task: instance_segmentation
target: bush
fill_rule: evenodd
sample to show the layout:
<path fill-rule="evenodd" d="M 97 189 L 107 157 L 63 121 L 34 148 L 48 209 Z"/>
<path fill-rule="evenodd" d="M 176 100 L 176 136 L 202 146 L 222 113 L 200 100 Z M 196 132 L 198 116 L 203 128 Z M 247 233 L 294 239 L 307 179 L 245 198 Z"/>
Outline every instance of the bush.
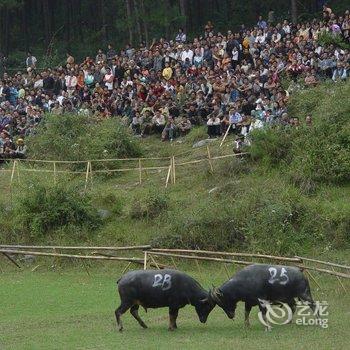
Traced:
<path fill-rule="evenodd" d="M 344 183 L 350 180 L 350 121 L 349 117 L 350 113 L 350 83 L 340 84 L 334 85 L 326 84 L 318 88 L 302 92 L 292 99 L 290 105 L 291 116 L 300 118 L 302 125 L 298 128 L 273 128 L 256 131 L 252 133 L 252 145 L 250 149 L 252 160 L 258 160 L 269 167 L 274 166 L 281 166 L 282 171 L 289 173 L 291 180 L 307 193 L 314 192 L 318 183 Z M 302 120 L 309 113 L 313 119 L 312 127 L 304 126 Z"/>
<path fill-rule="evenodd" d="M 253 160 L 258 161 L 265 165 L 270 166 L 275 166 L 283 162 L 289 162 L 291 157 L 291 149 L 293 137 L 295 130 L 287 129 L 280 127 L 273 128 L 263 129 L 252 131 L 251 137 L 252 145 L 249 150 L 251 156 Z"/>
<path fill-rule="evenodd" d="M 226 250 L 233 247 L 243 247 L 245 244 L 245 236 L 241 231 L 232 212 L 230 207 L 222 201 L 213 201 L 209 198 L 205 201 L 202 200 L 200 204 L 194 208 L 186 210 L 179 210 L 175 212 L 170 212 L 165 221 L 167 225 L 161 227 L 162 233 L 153 239 L 151 245 L 172 248 L 199 249 Z"/>
<path fill-rule="evenodd" d="M 74 229 L 84 229 L 87 233 L 99 227 L 102 222 L 96 210 L 93 206 L 91 197 L 82 191 L 80 187 L 71 186 L 66 183 L 63 185 L 46 186 L 39 183 L 33 184 L 26 188 L 22 188 L 14 197 L 14 203 L 13 214 L 15 218 L 15 224 L 19 234 L 23 234 L 30 238 L 41 239 L 58 229 L 62 230 L 69 228 L 69 232 L 74 232 Z"/>
<path fill-rule="evenodd" d="M 322 46 L 326 46 L 327 47 L 331 45 L 334 45 L 335 47 L 339 47 L 343 49 L 350 49 L 350 45 L 346 42 L 344 40 L 342 36 L 328 32 L 324 31 L 325 32 L 322 32 L 318 39 L 318 43 Z"/>
<path fill-rule="evenodd" d="M 132 135 L 126 127 L 114 119 L 110 119 L 97 122 L 93 117 L 83 115 L 69 114 L 56 116 L 48 113 L 37 129 L 37 134 L 33 136 L 29 139 L 29 154 L 31 158 L 57 160 L 83 160 L 109 158 L 138 157 L 142 155 L 140 144 Z M 101 165 L 97 163 L 95 166 Z"/>
<path fill-rule="evenodd" d="M 158 189 L 151 189 L 142 201 L 138 197 L 133 200 L 129 214 L 132 219 L 143 219 L 141 218 L 153 219 L 157 217 L 164 211 L 168 209 L 169 199 L 166 193 L 161 191 Z"/>

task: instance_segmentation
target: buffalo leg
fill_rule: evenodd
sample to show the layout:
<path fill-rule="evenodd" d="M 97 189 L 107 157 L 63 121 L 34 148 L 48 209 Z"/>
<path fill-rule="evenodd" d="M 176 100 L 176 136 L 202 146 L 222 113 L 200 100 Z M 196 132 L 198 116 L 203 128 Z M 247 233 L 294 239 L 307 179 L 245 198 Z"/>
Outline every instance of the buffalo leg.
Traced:
<path fill-rule="evenodd" d="M 177 327 L 176 321 L 178 316 L 178 309 L 175 309 L 169 308 L 169 330 L 172 331 L 176 329 Z"/>
<path fill-rule="evenodd" d="M 262 314 L 262 316 L 265 326 L 265 331 L 271 331 L 272 328 L 268 321 L 266 316 L 267 310 L 267 308 L 262 306 L 263 305 L 259 304 L 259 308 Z"/>
<path fill-rule="evenodd" d="M 250 327 L 250 324 L 249 315 L 252 308 L 251 304 L 245 303 L 245 325 L 246 327 Z"/>
<path fill-rule="evenodd" d="M 119 327 L 119 331 L 122 331 L 123 329 L 123 325 L 121 319 L 121 315 L 125 313 L 130 307 L 132 305 L 123 302 L 122 303 L 115 311 L 115 313 L 117 324 Z"/>
<path fill-rule="evenodd" d="M 136 304 L 132 306 L 130 310 L 131 315 L 137 320 L 141 327 L 146 328 L 148 327 L 146 325 L 140 317 L 138 313 L 139 305 L 136 305 Z"/>
<path fill-rule="evenodd" d="M 311 308 L 314 313 L 314 315 L 318 318 L 319 318 L 319 314 L 318 310 L 316 310 L 316 304 L 312 298 L 310 290 L 307 290 L 301 295 L 299 297 L 300 300 L 306 302 L 310 308 Z M 316 313 L 314 312 L 316 311 Z"/>
<path fill-rule="evenodd" d="M 292 322 L 292 317 L 295 312 L 296 308 L 296 304 L 294 299 L 291 300 L 287 303 L 290 308 L 292 312 L 292 315 L 290 321 L 287 323 L 291 324 Z"/>

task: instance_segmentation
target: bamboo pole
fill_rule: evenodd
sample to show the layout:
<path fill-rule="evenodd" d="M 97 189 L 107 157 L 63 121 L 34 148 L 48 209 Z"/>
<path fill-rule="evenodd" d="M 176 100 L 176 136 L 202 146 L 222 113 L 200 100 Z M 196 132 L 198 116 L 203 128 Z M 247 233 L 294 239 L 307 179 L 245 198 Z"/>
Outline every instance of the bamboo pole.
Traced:
<path fill-rule="evenodd" d="M 129 261 L 134 262 L 138 262 L 143 260 L 141 259 L 134 258 L 120 257 L 114 257 L 100 256 L 82 255 L 78 255 L 59 253 L 38 252 L 32 251 L 12 250 L 0 249 L 0 253 L 6 253 L 13 254 L 26 255 L 26 254 L 38 256 L 65 257 L 69 258 L 82 259 L 103 260 Z"/>
<path fill-rule="evenodd" d="M 209 251 L 201 250 L 197 250 L 175 249 L 171 249 L 155 248 L 150 250 L 153 252 L 158 252 L 179 253 L 191 253 L 205 255 L 210 255 L 229 256 L 246 257 L 265 258 L 269 259 L 285 261 L 292 262 L 302 262 L 301 258 L 294 257 L 294 258 L 275 256 L 271 255 L 259 254 L 244 253 L 226 252 Z"/>
<path fill-rule="evenodd" d="M 232 278 L 231 277 L 230 275 L 226 264 L 224 264 L 224 268 L 228 279 Z"/>
<path fill-rule="evenodd" d="M 141 159 L 139 159 L 139 182 L 141 186 L 142 183 L 142 170 Z"/>
<path fill-rule="evenodd" d="M 144 270 L 148 269 L 147 268 L 147 251 L 145 251 L 144 254 Z"/>
<path fill-rule="evenodd" d="M 151 262 L 147 264 L 149 264 L 149 266 L 154 267 L 161 269 L 167 268 L 167 266 L 159 263 L 155 264 L 152 262 Z M 91 254 L 99 256 L 115 257 L 115 255 L 113 255 L 105 253 L 92 252 Z M 131 262 L 137 264 L 141 265 L 144 265 L 144 259 L 141 259 L 140 257 L 139 261 L 133 261 Z M 94 254 L 95 253 L 97 254 Z"/>
<path fill-rule="evenodd" d="M 14 245 L 0 245 L 0 250 L 3 249 L 40 249 L 51 249 L 72 250 L 102 250 L 121 251 L 126 250 L 124 251 L 133 250 L 147 250 L 151 248 L 151 246 L 149 245 L 131 246 L 119 247 L 115 247 L 93 246 L 42 246 L 38 246 L 32 245 L 34 246 Z"/>
<path fill-rule="evenodd" d="M 306 272 L 309 276 L 314 282 L 321 291 L 322 288 L 319 283 L 318 283 L 316 279 L 310 272 L 310 270 L 309 272 L 307 268 L 306 271 Z"/>
<path fill-rule="evenodd" d="M 176 182 L 176 177 L 175 162 L 175 156 L 173 156 L 172 159 L 172 164 L 173 168 L 172 170 L 173 180 L 173 184 L 177 183 Z"/>
<path fill-rule="evenodd" d="M 14 176 L 17 163 L 17 160 L 14 160 L 11 174 L 10 182 L 10 186 L 12 186 Z"/>
<path fill-rule="evenodd" d="M 173 257 L 171 257 L 171 260 L 173 265 L 176 270 L 178 270 L 177 266 Z"/>
<path fill-rule="evenodd" d="M 86 260 L 82 259 L 82 263 L 84 268 L 86 271 L 89 277 L 90 276 L 91 276 L 85 261 Z"/>
<path fill-rule="evenodd" d="M 153 262 L 157 268 L 158 269 L 160 269 L 159 265 L 157 263 L 152 255 L 150 255 L 150 257 Z"/>
<path fill-rule="evenodd" d="M 3 255 L 16 266 L 19 268 L 21 268 L 21 266 L 8 254 L 6 253 L 8 252 L 2 252 Z M 11 252 L 10 253 L 11 255 Z"/>
<path fill-rule="evenodd" d="M 250 265 L 254 263 L 252 262 L 240 261 L 227 259 L 217 258 L 188 255 L 176 254 L 169 253 L 157 252 L 150 250 L 152 251 L 148 251 L 148 254 L 152 255 L 161 256 L 175 257 L 179 258 L 199 260 L 208 261 L 213 261 L 225 263 L 235 263 L 245 265 Z"/>
<path fill-rule="evenodd" d="M 223 147 L 222 146 L 227 136 L 232 125 L 233 124 L 229 124 L 229 127 L 228 127 L 226 132 L 221 142 L 219 147 Z"/>
<path fill-rule="evenodd" d="M 123 274 L 127 271 L 131 264 L 131 262 L 128 262 L 127 266 L 124 268 L 121 274 L 121 275 L 125 275 Z"/>
<path fill-rule="evenodd" d="M 336 276 L 336 277 L 338 281 L 345 293 L 347 293 L 347 291 L 341 280 L 339 276 Z M 332 269 L 335 273 L 336 272 L 333 266 Z"/>
<path fill-rule="evenodd" d="M 89 166 L 89 162 L 87 162 L 86 172 L 85 179 L 85 192 L 87 189 L 88 180 L 89 174 L 89 168 L 90 170 Z"/>
<path fill-rule="evenodd" d="M 210 166 L 211 172 L 212 173 L 214 172 L 212 163 L 211 159 L 210 148 L 209 150 L 209 145 L 207 145 L 207 147 L 208 161 Z"/>
<path fill-rule="evenodd" d="M 168 186 L 169 181 L 171 173 L 172 167 L 172 160 L 169 162 L 171 162 L 170 166 L 169 166 L 167 175 L 166 179 L 165 188 L 169 187 Z"/>
<path fill-rule="evenodd" d="M 33 272 L 37 270 L 40 266 L 41 265 L 36 265 L 35 267 L 31 269 L 31 272 Z"/>
<path fill-rule="evenodd" d="M 17 172 L 17 176 L 18 182 L 20 185 L 20 175 L 19 166 L 17 162 L 16 170 Z"/>
<path fill-rule="evenodd" d="M 301 259 L 302 260 L 303 260 L 317 263 L 330 266 L 337 267 L 345 269 L 349 269 L 350 271 L 350 266 L 343 265 L 335 263 L 328 262 L 314 259 L 308 258 L 297 256 L 294 257 Z"/>
<path fill-rule="evenodd" d="M 350 279 L 350 274 L 340 273 L 342 272 L 337 272 L 325 269 L 310 266 L 300 265 L 295 265 L 298 267 L 302 269 L 308 270 L 312 270 L 324 273 L 331 275 L 338 276 L 343 278 L 347 278 Z"/>

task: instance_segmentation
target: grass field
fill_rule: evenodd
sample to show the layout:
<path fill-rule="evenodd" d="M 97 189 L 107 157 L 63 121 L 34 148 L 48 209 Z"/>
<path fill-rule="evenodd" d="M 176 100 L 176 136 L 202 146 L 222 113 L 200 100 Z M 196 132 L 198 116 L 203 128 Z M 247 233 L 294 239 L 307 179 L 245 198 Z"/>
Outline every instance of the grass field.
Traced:
<path fill-rule="evenodd" d="M 79 266 L 67 267 L 58 271 L 49 271 L 41 267 L 33 273 L 28 269 L 21 271 L 6 267 L 8 263 L 0 262 L 2 266 L 6 266 L 0 277 L 0 349 L 117 349 L 289 349 L 349 349 L 350 295 L 342 292 L 335 278 L 316 275 L 323 289 L 317 291 L 315 285 L 311 284 L 315 300 L 326 300 L 329 304 L 329 329 L 313 326 L 299 326 L 295 324 L 282 326 L 275 326 L 271 332 L 265 332 L 257 317 L 256 307 L 251 315 L 252 329 L 245 329 L 243 323 L 243 305 L 239 305 L 235 322 L 229 320 L 220 308 L 215 308 L 205 325 L 200 324 L 193 308 L 188 306 L 180 311 L 178 321 L 179 329 L 172 333 L 167 330 L 167 309 L 149 310 L 147 314 L 141 309 L 140 314 L 149 328 L 145 330 L 141 328 L 128 312 L 123 317 L 125 331 L 121 333 L 116 331 L 114 311 L 118 304 L 115 281 L 120 277 L 120 270 L 111 264 L 90 269 L 90 276 Z M 212 283 L 221 284 L 226 278 L 223 271 L 219 266 L 208 266 L 199 271 L 189 264 L 182 268 L 197 278 L 205 288 L 209 288 Z"/>

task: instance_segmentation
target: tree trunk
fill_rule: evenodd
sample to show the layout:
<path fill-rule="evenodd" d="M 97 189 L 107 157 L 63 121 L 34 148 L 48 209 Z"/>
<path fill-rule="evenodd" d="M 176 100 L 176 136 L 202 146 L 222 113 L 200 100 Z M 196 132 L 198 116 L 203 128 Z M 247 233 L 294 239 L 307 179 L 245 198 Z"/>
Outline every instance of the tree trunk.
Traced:
<path fill-rule="evenodd" d="M 298 15 L 297 4 L 297 0 L 291 0 L 291 13 L 292 21 L 294 24 L 297 23 Z"/>
<path fill-rule="evenodd" d="M 103 0 L 99 0 L 99 6 L 101 22 L 101 28 L 102 38 L 105 43 L 106 43 L 108 39 L 107 32 L 106 14 L 105 9 L 105 1 Z"/>
<path fill-rule="evenodd" d="M 141 0 L 140 2 L 141 6 L 142 20 L 145 37 L 146 45 L 147 47 L 149 44 L 149 34 L 148 29 L 147 16 L 144 4 L 144 0 Z"/>
<path fill-rule="evenodd" d="M 186 0 L 181 0 L 179 1 L 180 9 L 180 13 L 184 18 L 184 30 L 187 35 L 187 24 L 188 22 L 187 13 Z"/>
<path fill-rule="evenodd" d="M 9 53 L 9 44 L 10 40 L 9 35 L 10 37 L 9 24 L 9 10 L 7 6 L 6 5 L 3 9 L 3 26 L 4 24 L 3 31 L 3 47 L 4 55 L 7 57 Z"/>
<path fill-rule="evenodd" d="M 51 27 L 50 14 L 49 1 L 47 0 L 42 0 L 42 10 L 43 16 L 45 41 L 46 46 L 48 46 L 50 44 L 51 36 Z"/>
<path fill-rule="evenodd" d="M 69 49 L 71 37 L 71 30 L 70 25 L 71 27 L 71 22 L 70 17 L 71 19 L 71 13 L 70 0 L 65 0 L 64 12 L 65 26 L 65 31 L 64 29 L 65 35 L 66 44 L 68 51 Z"/>
<path fill-rule="evenodd" d="M 132 22 L 131 5 L 130 0 L 125 0 L 126 6 L 126 10 L 127 22 L 129 34 L 129 44 L 131 44 L 132 46 L 133 40 L 133 34 L 132 25 L 131 20 Z"/>
<path fill-rule="evenodd" d="M 25 47 L 26 51 L 29 51 L 29 43 L 28 26 L 29 26 L 28 19 L 30 14 L 29 13 L 29 6 L 27 6 L 27 2 L 24 2 L 23 6 L 22 7 L 22 31 L 24 35 Z"/>
<path fill-rule="evenodd" d="M 135 11 L 136 25 L 139 38 L 139 42 L 142 42 L 142 35 L 141 24 L 140 13 L 138 7 L 138 0 L 133 0 L 134 8 Z"/>

